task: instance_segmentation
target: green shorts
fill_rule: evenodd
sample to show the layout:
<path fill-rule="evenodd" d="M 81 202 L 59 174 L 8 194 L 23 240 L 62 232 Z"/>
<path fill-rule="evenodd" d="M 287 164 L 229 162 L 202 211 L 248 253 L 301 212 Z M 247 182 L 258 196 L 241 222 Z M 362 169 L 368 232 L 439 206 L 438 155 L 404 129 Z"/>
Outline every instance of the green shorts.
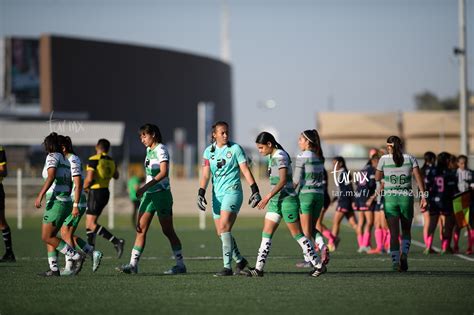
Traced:
<path fill-rule="evenodd" d="M 301 214 L 310 215 L 311 215 L 313 219 L 318 219 L 322 210 L 324 202 L 324 196 L 323 194 L 311 193 L 305 193 L 303 194 L 299 194 L 300 210 Z"/>
<path fill-rule="evenodd" d="M 286 196 L 285 198 L 279 199 L 272 198 L 269 203 L 267 212 L 272 212 L 276 213 L 282 217 L 286 223 L 293 223 L 299 220 L 299 199 L 295 196 Z"/>
<path fill-rule="evenodd" d="M 220 214 L 222 210 L 237 213 L 239 212 L 243 201 L 243 193 L 235 192 L 224 194 L 223 195 L 217 196 L 213 194 L 212 204 L 213 216 L 214 219 L 220 218 Z"/>
<path fill-rule="evenodd" d="M 166 217 L 167 216 L 171 216 L 172 214 L 173 198 L 170 190 L 163 190 L 151 193 L 147 192 L 142 196 L 139 208 L 139 212 L 146 212 L 154 214 L 156 212 L 158 216 Z"/>
<path fill-rule="evenodd" d="M 385 194 L 384 199 L 384 210 L 386 218 L 393 217 L 403 217 L 407 219 L 413 219 L 414 215 L 414 211 L 413 207 L 414 203 L 414 199 L 413 196 L 396 195 L 392 194 Z"/>
<path fill-rule="evenodd" d="M 50 198 L 52 199 L 46 201 L 46 207 L 43 216 L 43 224 L 53 223 L 53 226 L 59 227 L 63 225 L 63 223 L 67 217 L 71 214 L 73 202 L 71 201 L 62 201 L 58 200 L 54 197 Z"/>
<path fill-rule="evenodd" d="M 72 212 L 65 220 L 64 219 L 63 226 L 71 226 L 75 228 L 77 228 L 79 223 L 87 208 L 86 206 L 80 206 L 78 207 L 79 211 L 79 215 L 76 217 L 72 216 Z"/>

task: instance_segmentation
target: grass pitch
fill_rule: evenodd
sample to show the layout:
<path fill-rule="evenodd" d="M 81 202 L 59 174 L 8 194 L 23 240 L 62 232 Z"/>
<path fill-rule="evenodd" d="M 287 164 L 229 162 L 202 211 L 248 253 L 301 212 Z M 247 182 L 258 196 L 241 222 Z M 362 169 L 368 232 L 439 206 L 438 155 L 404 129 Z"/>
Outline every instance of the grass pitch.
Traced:
<path fill-rule="evenodd" d="M 126 250 L 119 261 L 111 244 L 101 238 L 97 237 L 97 248 L 103 251 L 105 256 L 97 273 L 92 273 L 90 260 L 85 263 L 83 271 L 76 277 L 40 278 L 35 274 L 48 269 L 45 248 L 40 239 L 41 218 L 27 218 L 22 231 L 12 229 L 17 264 L 0 264 L 0 314 L 155 314 L 159 313 L 188 314 L 254 314 L 308 313 L 331 314 L 462 314 L 472 314 L 474 310 L 472 291 L 474 284 L 474 261 L 451 255 L 443 256 L 438 255 L 424 256 L 421 248 L 413 245 L 409 256 L 409 272 L 403 274 L 391 271 L 391 264 L 389 255 L 369 255 L 356 253 L 356 241 L 354 233 L 345 226 L 341 231 L 341 243 L 338 251 L 332 254 L 328 273 L 318 278 L 307 277 L 308 269 L 296 269 L 294 264 L 302 258 L 300 247 L 291 237 L 286 227 L 282 225 L 274 237 L 273 245 L 263 278 L 230 277 L 216 278 L 212 274 L 222 269 L 221 244 L 215 233 L 213 223 L 209 220 L 207 231 L 200 231 L 197 227 L 197 218 L 175 217 L 175 226 L 182 242 L 188 274 L 168 277 L 162 273 L 174 264 L 168 242 L 161 233 L 158 221 L 154 221 L 139 267 L 139 275 L 120 274 L 114 270 L 117 265 L 128 262 L 134 238 L 134 232 L 127 216 L 118 218 L 117 227 L 112 233 L 126 239 Z M 253 266 L 260 242 L 262 222 L 261 218 L 240 217 L 237 221 L 233 233 L 241 251 Z M 422 240 L 420 228 L 413 228 L 413 239 Z M 12 227 L 17 225 L 14 220 L 9 220 Z M 80 230 L 85 239 L 85 231 L 81 225 Z M 105 216 L 100 222 L 107 222 Z M 460 248 L 466 248 L 463 241 Z M 60 257 L 61 266 L 64 260 Z"/>

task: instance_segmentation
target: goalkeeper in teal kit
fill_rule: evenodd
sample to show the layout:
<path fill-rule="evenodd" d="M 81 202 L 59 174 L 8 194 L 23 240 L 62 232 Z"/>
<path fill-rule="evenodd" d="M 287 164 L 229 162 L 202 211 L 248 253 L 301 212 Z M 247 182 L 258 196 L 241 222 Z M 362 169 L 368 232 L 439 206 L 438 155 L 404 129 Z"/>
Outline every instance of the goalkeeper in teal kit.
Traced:
<path fill-rule="evenodd" d="M 212 209 L 217 233 L 222 242 L 223 259 L 224 269 L 214 275 L 217 276 L 225 276 L 238 275 L 248 264 L 247 260 L 241 255 L 238 249 L 237 244 L 231 233 L 232 227 L 236 220 L 239 211 L 243 201 L 243 195 L 242 186 L 240 178 L 241 171 L 251 188 L 251 196 L 248 203 L 254 208 L 261 199 L 258 187 L 248 166 L 246 157 L 244 151 L 238 144 L 228 141 L 229 137 L 228 123 L 221 121 L 214 124 L 212 128 L 212 138 L 211 145 L 207 147 L 203 154 L 202 173 L 200 181 L 197 204 L 200 209 L 204 211 L 207 204 L 205 194 L 208 183 L 212 175 Z M 236 269 L 234 274 L 232 271 L 231 263 L 233 259 L 236 263 Z"/>

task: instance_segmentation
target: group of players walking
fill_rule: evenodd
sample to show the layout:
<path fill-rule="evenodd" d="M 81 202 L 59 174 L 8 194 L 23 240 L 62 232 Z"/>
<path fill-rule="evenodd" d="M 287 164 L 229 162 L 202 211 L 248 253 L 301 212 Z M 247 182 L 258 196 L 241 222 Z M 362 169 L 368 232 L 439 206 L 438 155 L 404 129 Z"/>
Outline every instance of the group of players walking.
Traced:
<path fill-rule="evenodd" d="M 453 230 L 456 250 L 456 233 L 451 200 L 461 176 L 470 189 L 472 174 L 467 169 L 467 159 L 461 156 L 460 171 L 449 171 L 448 158 L 443 152 L 439 155 L 435 167 L 432 153 L 425 155 L 425 164 L 421 171 L 415 158 L 403 152 L 401 139 L 393 135 L 387 139 L 386 148 L 389 153 L 382 156 L 377 151 L 372 152 L 366 167 L 351 177 L 342 157 L 334 157 L 332 174 L 339 189 L 337 195 L 338 203 L 331 231 L 323 225 L 322 220 L 331 200 L 328 191 L 328 174 L 324 167 L 325 160 L 318 131 L 306 130 L 299 135 L 298 144 L 301 151 L 296 158 L 294 171 L 290 156 L 269 132 L 261 132 L 255 140 L 260 155 L 268 157 L 268 173 L 271 190 L 262 196 L 249 167 L 245 153 L 241 146 L 229 140 L 229 125 L 222 120 L 212 126 L 211 144 L 204 150 L 197 202 L 198 209 L 205 211 L 207 205 L 206 194 L 208 183 L 212 181 L 212 212 L 217 234 L 222 243 L 223 269 L 214 276 L 244 275 L 261 278 L 272 246 L 272 238 L 283 218 L 292 236 L 302 249 L 304 260 L 298 267 L 311 267 L 310 276 L 317 277 L 326 272 L 330 251 L 335 250 L 340 240 L 338 235 L 340 222 L 345 216 L 357 233 L 359 252 L 382 253 L 388 242 L 394 270 L 407 271 L 413 216 L 414 195 L 412 188 L 412 175 L 417 183 L 421 206 L 425 217 L 425 242 L 430 253 L 433 234 L 439 219 L 442 225 L 443 250 L 448 251 Z M 52 133 L 43 140 L 47 156 L 43 172 L 44 184 L 35 201 L 35 207 L 41 208 L 44 196 L 46 200 L 42 229 L 42 239 L 47 246 L 49 269 L 40 275 L 47 276 L 71 275 L 79 273 L 86 256 L 92 257 L 92 270 L 97 271 L 103 254 L 95 248 L 95 236 L 100 235 L 113 244 L 120 259 L 124 248 L 124 240 L 114 236 L 96 221 L 109 200 L 108 181 L 119 176 L 115 163 L 108 153 L 111 144 L 104 138 L 96 144 L 96 155 L 89 158 L 84 176 L 80 159 L 74 152 L 70 138 Z M 181 274 L 187 272 L 182 253 L 182 246 L 173 226 L 172 197 L 169 178 L 169 154 L 157 125 L 146 124 L 139 129 L 140 140 L 146 148 L 145 170 L 146 182 L 136 193 L 140 201 L 136 223 L 136 236 L 129 263 L 115 268 L 120 272 L 134 274 L 138 272 L 138 263 L 145 247 L 147 232 L 156 212 L 164 234 L 169 240 L 176 263 L 165 274 Z M 231 231 L 243 202 L 242 174 L 252 193 L 247 203 L 253 208 L 267 209 L 262 230 L 262 237 L 254 268 L 241 254 Z M 0 187 L 0 223 L 7 251 L 1 261 L 15 261 L 11 243 L 11 233 L 5 219 L 3 187 Z M 87 242 L 74 233 L 84 212 L 86 216 Z M 5 151 L 0 147 L 0 182 L 7 174 Z M 57 259 L 58 251 L 66 257 L 65 267 L 59 271 Z M 370 248 L 371 230 L 375 226 L 376 249 Z M 473 235 L 469 229 L 469 248 L 472 249 Z M 354 194 L 352 180 L 358 184 Z M 354 209 L 359 214 L 356 221 L 354 215 Z M 326 246 L 323 234 L 329 242 Z"/>

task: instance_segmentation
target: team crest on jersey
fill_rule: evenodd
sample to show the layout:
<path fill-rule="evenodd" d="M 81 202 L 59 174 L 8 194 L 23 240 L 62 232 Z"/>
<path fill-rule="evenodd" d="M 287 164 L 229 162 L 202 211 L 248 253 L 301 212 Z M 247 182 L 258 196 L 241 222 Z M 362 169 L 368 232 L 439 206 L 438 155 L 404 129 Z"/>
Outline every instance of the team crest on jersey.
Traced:
<path fill-rule="evenodd" d="M 226 158 L 230 159 L 232 156 L 232 154 L 229 150 L 226 154 Z"/>

